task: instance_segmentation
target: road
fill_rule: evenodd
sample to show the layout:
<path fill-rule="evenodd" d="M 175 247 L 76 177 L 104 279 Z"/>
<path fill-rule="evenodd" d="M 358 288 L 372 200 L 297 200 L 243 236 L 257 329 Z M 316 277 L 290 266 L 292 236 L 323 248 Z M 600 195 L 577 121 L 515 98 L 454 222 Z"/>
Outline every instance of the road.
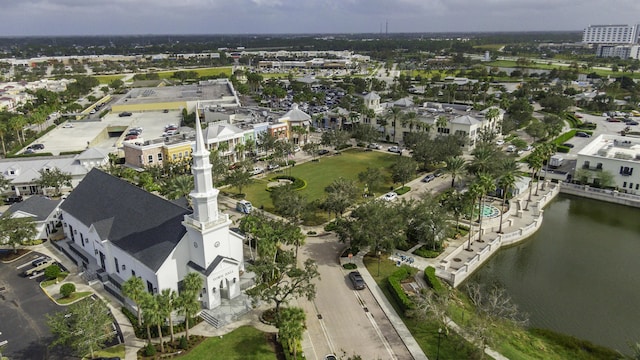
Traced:
<path fill-rule="evenodd" d="M 339 254 L 344 247 L 334 235 L 319 237 L 308 237 L 306 245 L 300 249 L 299 257 L 301 262 L 310 257 L 317 262 L 321 278 L 316 281 L 318 291 L 314 301 L 299 299 L 297 304 L 304 309 L 307 316 L 307 332 L 310 348 L 303 349 L 308 360 L 323 360 L 324 356 L 331 353 L 341 357 L 359 355 L 364 359 L 412 359 L 411 355 L 371 293 L 368 289 L 357 291 L 353 289 L 348 277 L 348 270 L 343 270 L 338 261 Z"/>

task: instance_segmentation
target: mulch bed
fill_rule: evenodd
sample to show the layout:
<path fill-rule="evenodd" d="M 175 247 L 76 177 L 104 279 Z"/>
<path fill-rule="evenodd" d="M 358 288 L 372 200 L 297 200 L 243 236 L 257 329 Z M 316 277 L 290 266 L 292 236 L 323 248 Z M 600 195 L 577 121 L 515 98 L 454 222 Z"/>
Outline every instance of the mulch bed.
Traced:
<path fill-rule="evenodd" d="M 13 249 L 2 249 L 2 251 L 0 251 L 0 261 L 5 262 L 10 262 L 30 252 L 32 251 L 28 249 L 17 249 L 17 253 L 16 251 L 15 254 Z"/>
<path fill-rule="evenodd" d="M 269 345 L 274 351 L 276 355 L 276 359 L 279 360 L 286 360 L 284 350 L 281 344 L 276 340 L 277 334 L 275 333 L 265 333 L 266 340 Z"/>

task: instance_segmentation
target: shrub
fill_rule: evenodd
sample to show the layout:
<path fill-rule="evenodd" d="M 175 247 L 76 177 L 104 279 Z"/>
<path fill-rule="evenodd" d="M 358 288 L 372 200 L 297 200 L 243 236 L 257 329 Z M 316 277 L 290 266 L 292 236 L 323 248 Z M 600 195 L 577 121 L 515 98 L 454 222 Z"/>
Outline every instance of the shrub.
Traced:
<path fill-rule="evenodd" d="M 292 182 L 292 186 L 295 191 L 304 189 L 307 185 L 306 181 L 302 179 L 296 177 L 284 175 L 278 175 L 270 179 L 270 181 L 276 181 L 280 179 L 288 180 Z M 274 189 L 272 188 L 267 188 L 267 191 L 271 191 Z"/>
<path fill-rule="evenodd" d="M 328 231 L 332 231 L 336 229 L 337 226 L 336 226 L 335 222 L 331 221 L 333 222 L 329 222 L 326 226 L 325 224 L 324 230 L 328 232 Z"/>
<path fill-rule="evenodd" d="M 426 258 L 435 258 L 440 255 L 442 249 L 437 250 L 433 250 L 429 249 L 426 245 L 415 250 L 414 253 L 415 255 Z"/>
<path fill-rule="evenodd" d="M 47 280 L 51 280 L 56 279 L 60 275 L 61 271 L 60 267 L 58 265 L 54 264 L 55 265 L 51 265 L 45 269 L 44 273 Z"/>
<path fill-rule="evenodd" d="M 439 294 L 443 292 L 445 289 L 440 281 L 435 274 L 435 268 L 431 266 L 428 266 L 424 271 L 424 277 L 426 282 L 435 292 Z"/>
<path fill-rule="evenodd" d="M 557 145 L 556 147 L 556 151 L 562 153 L 568 153 L 570 152 L 570 148 L 566 146 L 562 145 Z"/>
<path fill-rule="evenodd" d="M 150 343 L 149 343 L 145 346 L 144 351 L 144 355 L 147 356 L 153 356 L 155 355 L 157 351 L 154 345 Z"/>
<path fill-rule="evenodd" d="M 60 289 L 60 292 L 63 297 L 67 298 L 76 291 L 76 289 L 75 284 L 71 283 L 66 283 L 62 285 Z"/>
<path fill-rule="evenodd" d="M 357 265 L 353 263 L 345 263 L 343 266 L 343 268 L 349 270 L 353 270 L 357 268 Z"/>
<path fill-rule="evenodd" d="M 553 143 L 560 145 L 566 142 L 575 136 L 575 132 L 576 134 L 577 130 L 573 129 L 569 131 L 560 135 L 555 139 L 554 138 Z"/>
<path fill-rule="evenodd" d="M 185 336 L 184 335 L 180 337 L 179 342 L 179 348 L 184 350 L 188 349 L 188 342 Z"/>
<path fill-rule="evenodd" d="M 410 310 L 415 309 L 415 304 L 404 291 L 400 282 L 410 276 L 410 271 L 404 266 L 397 270 L 388 277 L 387 282 L 388 288 L 393 298 L 394 298 L 405 314 Z"/>
<path fill-rule="evenodd" d="M 402 195 L 410 191 L 411 189 L 411 187 L 405 186 L 402 187 L 397 189 L 395 189 L 395 191 L 398 195 Z"/>

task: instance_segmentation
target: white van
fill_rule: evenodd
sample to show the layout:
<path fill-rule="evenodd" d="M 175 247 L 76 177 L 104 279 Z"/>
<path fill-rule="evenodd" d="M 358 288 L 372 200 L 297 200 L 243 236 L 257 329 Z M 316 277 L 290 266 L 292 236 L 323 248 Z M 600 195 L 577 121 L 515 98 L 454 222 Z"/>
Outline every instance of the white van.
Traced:
<path fill-rule="evenodd" d="M 252 203 L 246 200 L 241 200 L 237 202 L 236 209 L 238 211 L 245 214 L 250 214 L 252 210 Z"/>

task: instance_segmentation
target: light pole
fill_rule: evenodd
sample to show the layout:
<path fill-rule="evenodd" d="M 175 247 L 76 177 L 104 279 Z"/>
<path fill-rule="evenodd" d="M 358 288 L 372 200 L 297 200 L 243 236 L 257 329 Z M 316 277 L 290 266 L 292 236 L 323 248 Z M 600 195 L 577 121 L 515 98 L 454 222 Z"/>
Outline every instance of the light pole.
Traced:
<path fill-rule="evenodd" d="M 439 360 L 440 342 L 441 342 L 442 328 L 439 328 L 438 331 L 438 338 L 437 355 L 436 360 Z"/>
<path fill-rule="evenodd" d="M 377 275 L 379 278 L 380 274 L 380 260 L 381 252 L 379 249 L 377 252 L 378 262 Z"/>

